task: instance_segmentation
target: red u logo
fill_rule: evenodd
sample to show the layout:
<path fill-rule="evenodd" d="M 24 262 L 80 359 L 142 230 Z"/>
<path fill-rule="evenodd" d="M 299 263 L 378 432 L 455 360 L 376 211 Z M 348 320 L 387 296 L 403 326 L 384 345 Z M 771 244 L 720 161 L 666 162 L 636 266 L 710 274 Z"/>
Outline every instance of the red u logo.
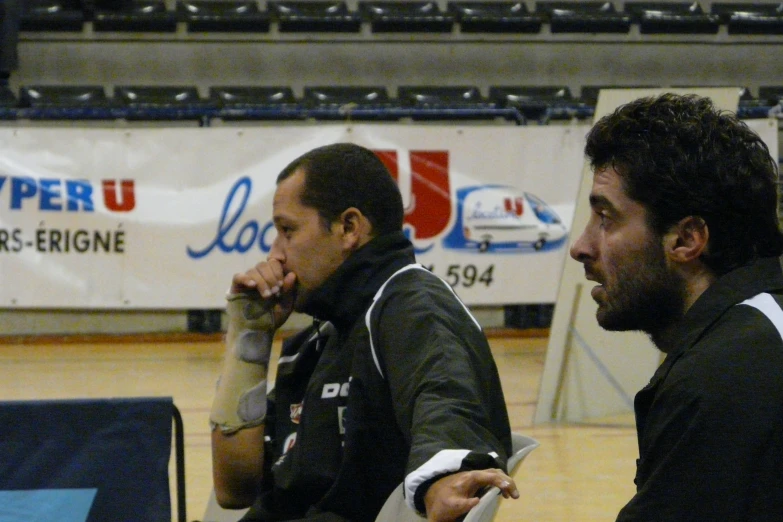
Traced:
<path fill-rule="evenodd" d="M 449 175 L 449 151 L 410 151 L 411 196 L 409 205 L 406 209 L 404 222 L 412 227 L 414 232 L 413 239 L 423 240 L 434 238 L 444 231 L 450 222 L 452 209 Z M 397 150 L 375 150 L 376 155 L 381 159 L 395 179 L 399 182 L 400 166 Z"/>
<path fill-rule="evenodd" d="M 135 209 L 135 201 L 134 180 L 120 180 L 119 200 L 118 197 L 117 180 L 102 180 L 104 198 L 104 202 L 107 209 L 114 212 L 127 212 Z"/>

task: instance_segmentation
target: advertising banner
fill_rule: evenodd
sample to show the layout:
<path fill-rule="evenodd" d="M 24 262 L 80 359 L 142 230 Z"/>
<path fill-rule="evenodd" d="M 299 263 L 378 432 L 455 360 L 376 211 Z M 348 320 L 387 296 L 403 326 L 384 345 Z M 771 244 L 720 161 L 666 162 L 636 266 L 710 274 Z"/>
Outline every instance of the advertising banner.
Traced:
<path fill-rule="evenodd" d="M 232 276 L 266 258 L 276 234 L 271 219 L 276 176 L 291 160 L 315 147 L 336 142 L 353 142 L 374 150 L 398 181 L 406 208 L 405 230 L 416 247 L 418 261 L 449 282 L 468 305 L 554 302 L 569 235 L 583 161 L 582 148 L 587 125 L 556 126 L 350 125 L 255 127 L 105 129 L 89 128 L 0 128 L 0 308 L 90 308 L 135 309 L 220 308 Z"/>

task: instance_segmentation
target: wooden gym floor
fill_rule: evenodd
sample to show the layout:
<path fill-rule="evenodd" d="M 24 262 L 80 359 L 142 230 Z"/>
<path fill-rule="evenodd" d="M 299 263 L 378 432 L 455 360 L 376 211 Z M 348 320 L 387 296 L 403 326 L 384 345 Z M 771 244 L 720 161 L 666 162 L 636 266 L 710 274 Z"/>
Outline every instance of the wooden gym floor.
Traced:
<path fill-rule="evenodd" d="M 183 416 L 185 431 L 187 509 L 189 521 L 201 519 L 211 488 L 211 473 L 208 414 L 223 352 L 220 336 L 180 335 L 88 338 L 0 338 L 0 396 L 4 400 L 39 399 L 171 396 Z M 544 336 L 533 337 L 501 335 L 493 336 L 490 331 L 490 341 L 502 379 L 513 430 L 535 437 L 542 444 L 521 465 L 515 477 L 521 493 L 520 500 L 502 502 L 495 522 L 527 521 L 532 522 L 613 521 L 617 513 L 634 492 L 633 478 L 637 447 L 632 415 L 590 424 L 532 424 L 547 342 Z M 170 476 L 173 490 L 175 476 L 172 463 Z"/>

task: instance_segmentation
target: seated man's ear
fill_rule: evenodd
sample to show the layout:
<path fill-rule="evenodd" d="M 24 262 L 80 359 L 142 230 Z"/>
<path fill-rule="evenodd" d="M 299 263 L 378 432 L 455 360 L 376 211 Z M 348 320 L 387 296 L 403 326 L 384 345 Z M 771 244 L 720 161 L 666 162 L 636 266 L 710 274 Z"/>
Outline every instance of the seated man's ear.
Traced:
<path fill-rule="evenodd" d="M 372 225 L 367 217 L 358 209 L 354 207 L 348 207 L 340 216 L 340 220 L 339 224 L 342 228 L 342 232 L 344 245 L 347 249 L 355 249 L 363 245 L 371 239 L 372 233 Z"/>
<path fill-rule="evenodd" d="M 675 262 L 684 263 L 698 259 L 702 254 L 706 253 L 709 240 L 709 229 L 705 221 L 700 216 L 689 216 L 682 219 L 671 228 L 664 236 L 664 247 L 667 257 Z"/>

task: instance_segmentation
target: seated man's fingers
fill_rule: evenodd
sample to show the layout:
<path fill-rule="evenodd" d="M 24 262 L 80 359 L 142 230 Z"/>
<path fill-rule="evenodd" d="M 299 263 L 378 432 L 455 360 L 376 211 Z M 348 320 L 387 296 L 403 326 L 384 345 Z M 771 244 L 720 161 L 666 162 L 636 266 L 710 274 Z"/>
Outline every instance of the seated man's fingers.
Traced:
<path fill-rule="evenodd" d="M 233 276 L 230 291 L 233 294 L 237 294 L 248 290 L 256 287 L 257 283 L 248 273 L 238 273 Z"/>
<path fill-rule="evenodd" d="M 447 498 L 441 498 L 429 508 L 427 513 L 429 522 L 451 522 L 456 520 L 461 516 L 469 512 L 480 500 L 476 497 L 467 498 L 456 496 L 452 496 Z"/>
<path fill-rule="evenodd" d="M 499 469 L 488 469 L 469 472 L 468 476 L 472 483 L 472 488 L 474 493 L 483 488 L 488 487 L 498 487 L 505 498 L 519 498 L 519 492 L 512 478 Z"/>
<path fill-rule="evenodd" d="M 500 469 L 491 469 L 461 472 L 445 476 L 432 484 L 424 498 L 429 522 L 450 522 L 471 510 L 479 501 L 478 495 L 481 490 L 490 487 L 497 487 L 505 498 L 518 498 L 519 494 L 514 481 Z"/>
<path fill-rule="evenodd" d="M 284 277 L 282 266 L 277 260 L 271 260 L 259 263 L 243 273 L 239 273 L 235 274 L 232 280 L 231 293 L 237 293 L 246 292 L 252 289 L 256 290 L 261 297 L 268 298 L 279 295 L 283 287 Z"/>
<path fill-rule="evenodd" d="M 284 280 L 284 276 L 282 264 L 277 259 L 270 259 L 266 262 L 258 263 L 257 268 L 262 277 L 273 286 L 277 286 L 281 288 Z"/>
<path fill-rule="evenodd" d="M 283 278 L 281 269 L 279 263 L 271 262 L 263 262 L 258 264 L 248 272 L 256 281 L 258 290 L 262 297 L 268 298 L 278 294 L 281 290 Z"/>

